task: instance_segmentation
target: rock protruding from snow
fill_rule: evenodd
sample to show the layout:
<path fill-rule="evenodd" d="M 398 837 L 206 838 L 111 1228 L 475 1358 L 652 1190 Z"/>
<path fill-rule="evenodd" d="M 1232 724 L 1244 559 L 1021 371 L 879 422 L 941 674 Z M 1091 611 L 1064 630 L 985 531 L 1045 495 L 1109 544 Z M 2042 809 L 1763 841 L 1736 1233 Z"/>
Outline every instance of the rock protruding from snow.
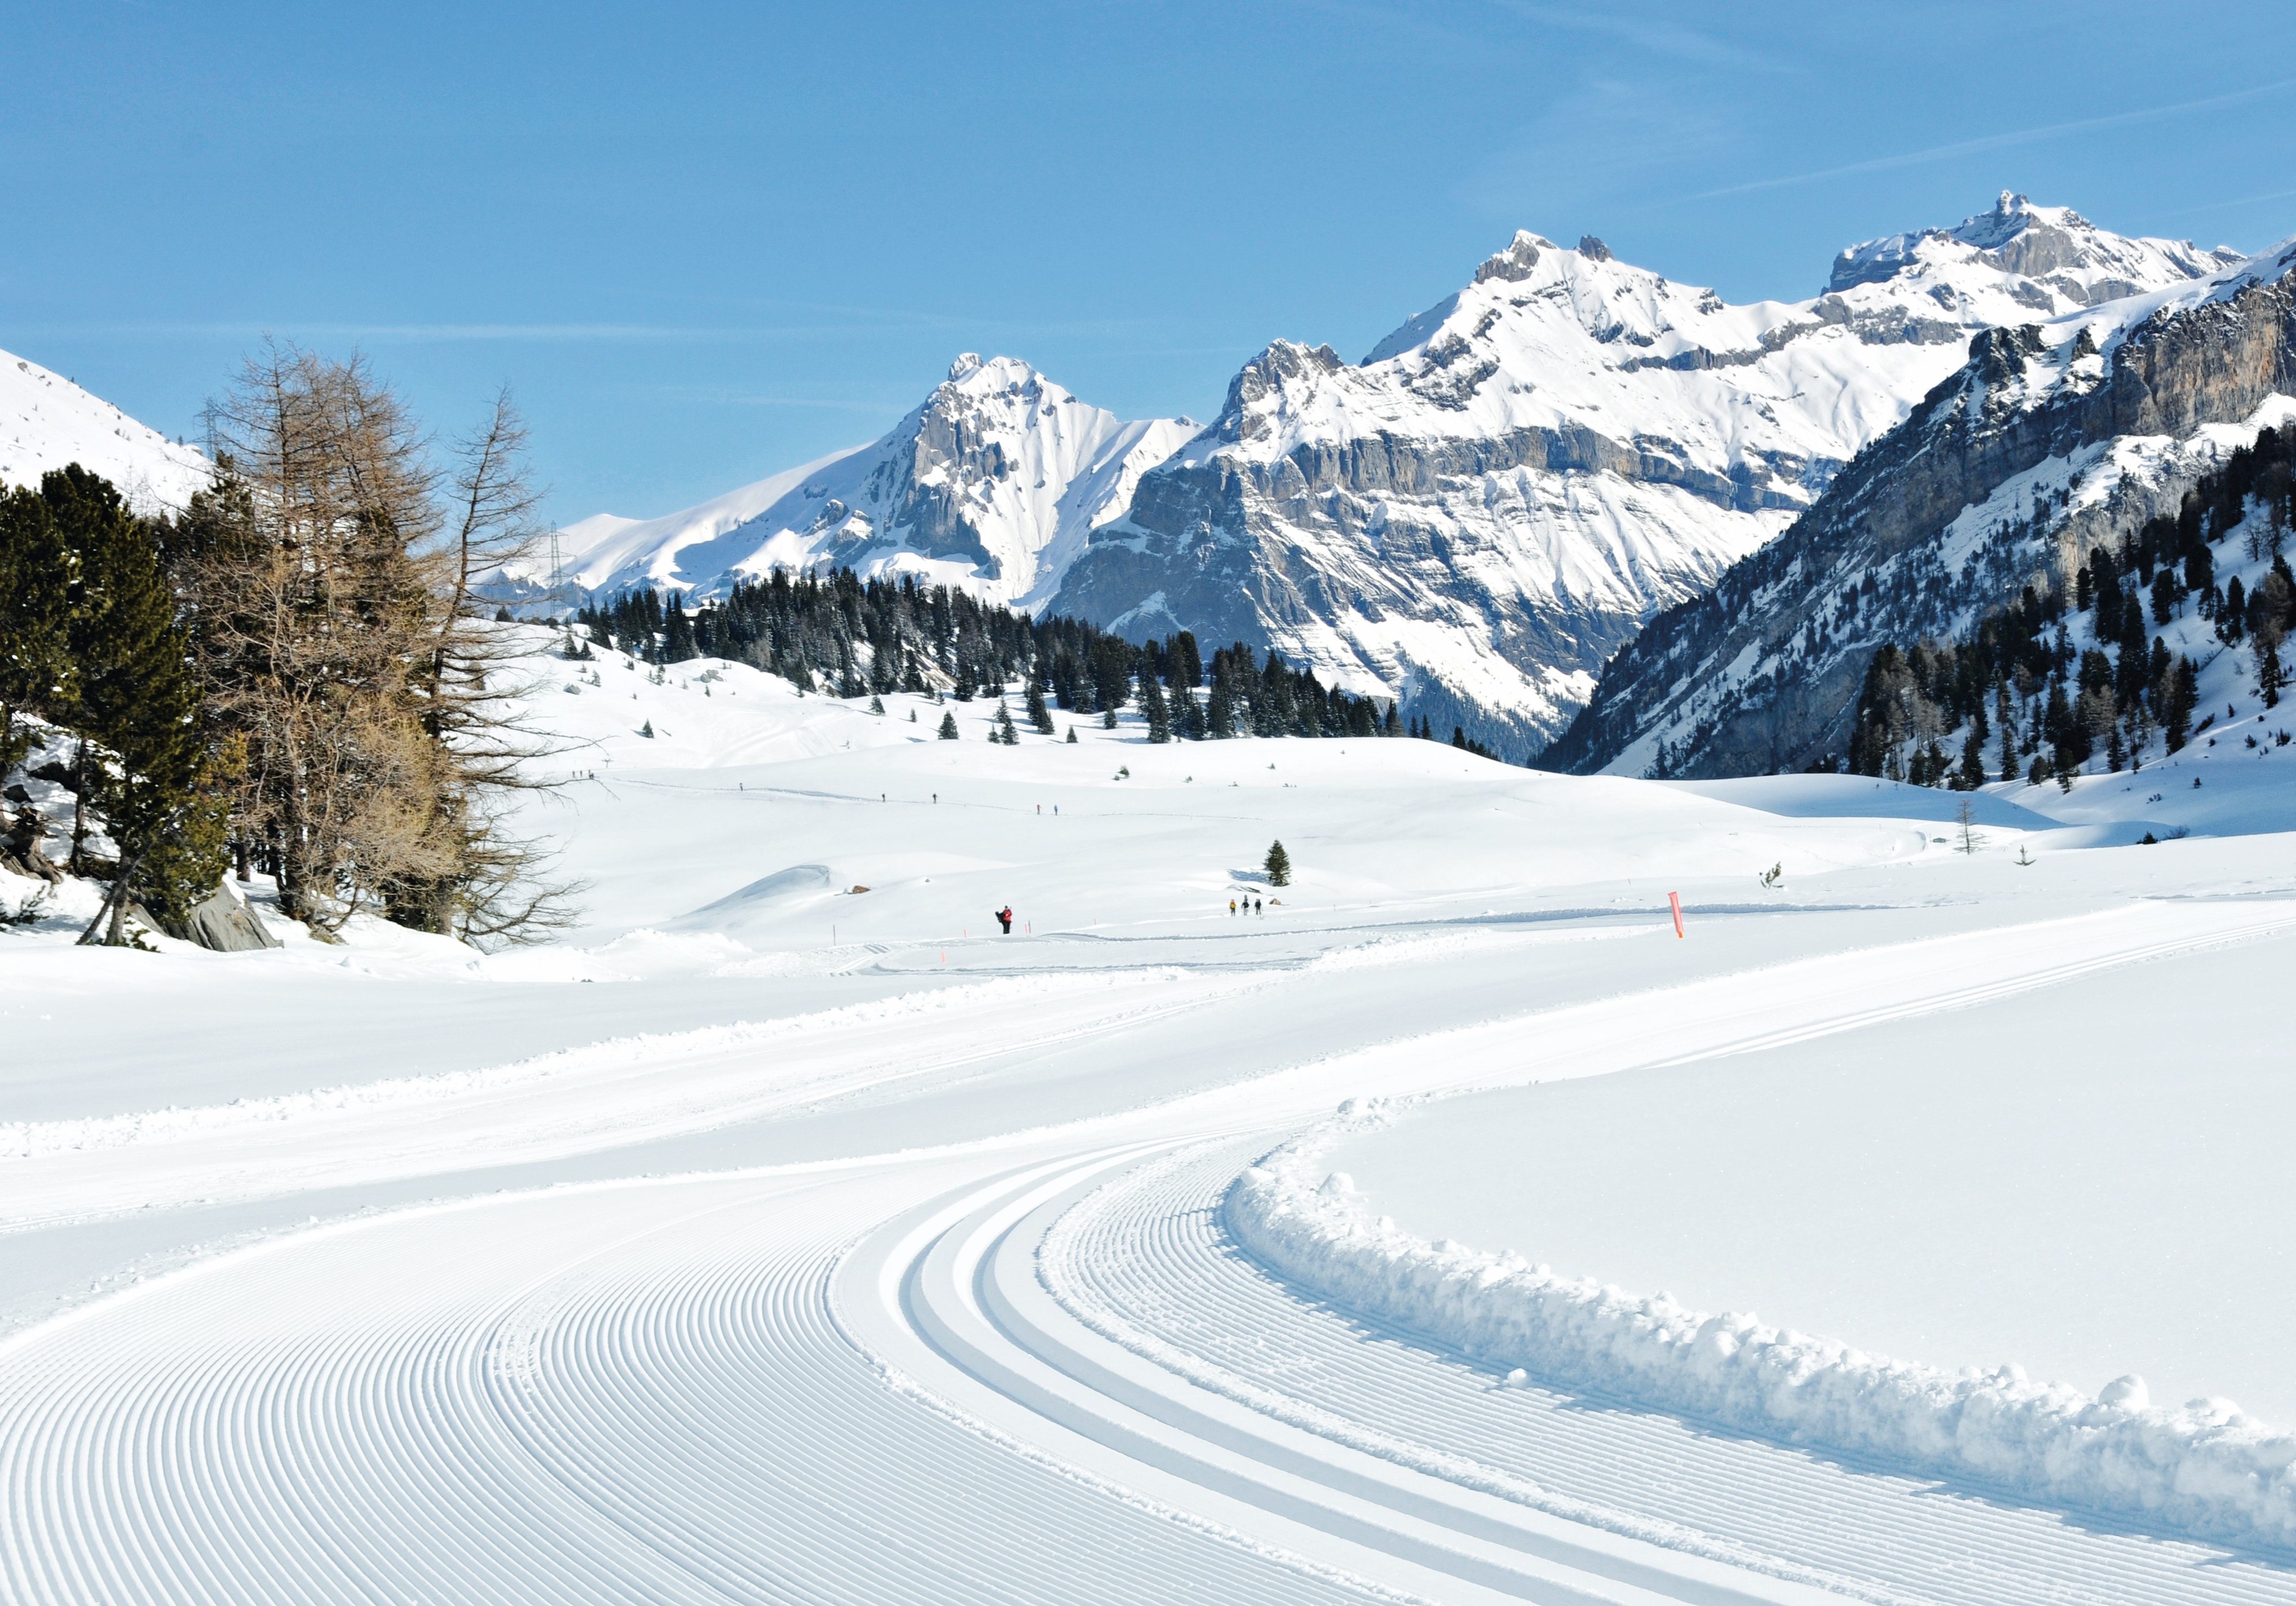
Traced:
<path fill-rule="evenodd" d="M 2296 1437 L 2256 1422 L 2223 1400 L 2194 1400 L 2179 1410 L 2151 1407 L 2141 1379 L 2119 1378 L 2093 1398 L 2067 1385 L 2034 1382 L 2016 1365 L 1956 1373 L 1866 1353 L 1833 1340 L 1766 1325 L 1752 1315 L 1710 1315 L 1535 1266 L 1519 1256 L 1421 1240 L 1382 1217 L 1341 1176 L 1324 1177 L 1323 1164 L 1338 1138 L 1384 1116 L 1376 1109 L 1343 1116 L 1261 1159 L 1230 1188 L 1222 1216 L 1235 1241 L 1281 1274 L 1340 1303 L 1415 1330 L 1498 1368 L 1517 1386 L 1533 1375 L 1787 1441 L 1893 1462 L 1909 1471 L 1975 1479 L 2041 1504 L 2135 1512 L 2192 1533 L 2283 1548 L 2296 1541 Z"/>
<path fill-rule="evenodd" d="M 209 480 L 209 464 L 199 449 L 171 440 L 59 375 L 26 359 L 0 351 L 0 484 L 34 487 L 46 471 L 77 463 L 112 482 L 133 506 L 144 511 L 178 510 Z"/>
<path fill-rule="evenodd" d="M 1592 234 L 1572 250 L 1524 231 L 1476 270 L 1472 283 L 1400 326 L 1354 367 L 1325 348 L 1277 340 L 1238 373 L 1218 419 L 1142 480 L 1127 514 L 1095 530 L 1054 597 L 1054 607 L 1134 636 L 1187 627 L 1201 639 L 1270 646 L 1354 692 L 1397 696 L 1441 725 L 1456 721 L 1520 751 L 1553 738 L 1592 693 L 1600 668 L 1656 610 L 1706 590 L 1727 567 L 1780 534 L 1859 450 L 1896 425 L 1961 363 L 1972 332 L 2082 305 L 2109 286 L 2177 287 L 2218 264 L 2194 248 L 2111 236 L 2065 211 L 2017 202 L 1985 218 L 1852 249 L 1832 289 L 1813 301 L 1739 304 L 1622 261 Z"/>
<path fill-rule="evenodd" d="M 876 443 L 819 460 L 667 518 L 635 522 L 601 514 L 560 532 L 572 550 L 565 578 L 595 592 L 647 585 L 709 598 L 775 569 L 849 567 L 865 577 L 908 573 L 928 581 L 959 585 L 989 600 L 1029 608 L 1050 594 L 1091 527 L 1121 512 L 1141 474 L 1196 430 L 1188 419 L 1128 422 L 1078 399 L 1018 358 L 963 353 L 926 401 Z"/>

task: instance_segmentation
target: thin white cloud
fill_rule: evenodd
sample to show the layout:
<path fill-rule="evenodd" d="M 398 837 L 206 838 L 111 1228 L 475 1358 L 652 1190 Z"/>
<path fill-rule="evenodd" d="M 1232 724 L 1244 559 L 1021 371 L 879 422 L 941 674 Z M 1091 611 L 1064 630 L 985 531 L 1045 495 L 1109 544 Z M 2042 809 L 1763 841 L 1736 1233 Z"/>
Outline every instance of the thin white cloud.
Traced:
<path fill-rule="evenodd" d="M 2295 87 L 2295 78 L 2211 97 L 2012 131 L 1797 174 L 1752 181 L 1701 192 L 1685 199 L 1710 200 L 1923 164 L 2053 139 L 2079 133 L 2160 120 L 2233 106 Z"/>

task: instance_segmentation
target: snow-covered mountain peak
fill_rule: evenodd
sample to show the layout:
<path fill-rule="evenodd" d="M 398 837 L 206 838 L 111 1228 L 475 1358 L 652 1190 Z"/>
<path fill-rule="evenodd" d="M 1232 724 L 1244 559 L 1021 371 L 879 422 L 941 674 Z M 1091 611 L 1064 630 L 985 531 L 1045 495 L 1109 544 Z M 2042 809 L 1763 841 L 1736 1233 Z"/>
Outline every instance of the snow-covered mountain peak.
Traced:
<path fill-rule="evenodd" d="M 1593 234 L 1570 248 L 1525 229 L 1477 266 L 1468 283 L 1403 324 L 1352 367 L 1322 347 L 1275 340 L 1236 373 L 1218 422 L 1144 480 L 1128 514 L 1101 530 L 1055 598 L 1057 608 L 1130 633 L 1189 627 L 1204 637 L 1266 643 L 1349 691 L 1390 695 L 1513 743 L 1534 743 L 1559 731 L 1606 658 L 1656 609 L 1702 589 L 1808 508 L 1840 469 L 1967 362 L 1972 337 L 2063 319 L 2130 291 L 2206 294 L 2236 254 L 2110 234 L 2073 213 L 2009 194 L 1979 217 L 1851 248 L 1816 299 L 1739 303 L 1622 259 Z M 2048 385 L 2038 339 L 2005 354 L 2029 391 Z M 2081 381 L 2101 363 L 2068 345 L 2057 365 Z"/>
<path fill-rule="evenodd" d="M 132 505 L 145 509 L 179 508 L 209 480 L 209 465 L 199 449 L 172 441 L 56 373 L 26 359 L 0 351 L 0 483 L 35 487 L 44 473 L 75 462 L 112 481 Z"/>
<path fill-rule="evenodd" d="M 941 382 L 884 437 L 666 518 L 636 523 L 600 514 L 561 531 L 564 540 L 587 535 L 595 545 L 580 547 L 570 577 L 594 591 L 649 585 L 709 597 L 775 568 L 850 567 L 865 576 L 901 573 L 964 586 L 992 600 L 1030 605 L 1050 593 L 1091 525 L 1120 513 L 1142 473 L 1197 430 L 1188 419 L 1127 422 L 1082 401 L 1019 357 L 960 353 Z"/>
<path fill-rule="evenodd" d="M 2038 206 L 2022 194 L 2003 191 L 1991 210 L 1965 219 L 1955 227 L 1896 234 L 1851 246 L 1837 257 L 1827 290 L 1837 294 L 1897 282 L 1903 289 L 1923 291 L 1943 304 L 1947 294 L 1972 295 L 2005 291 L 2018 304 L 2045 316 L 2206 277 L 2243 260 L 2241 253 L 2224 247 L 2206 250 L 2188 242 L 2121 236 L 2098 227 L 2070 209 Z"/>

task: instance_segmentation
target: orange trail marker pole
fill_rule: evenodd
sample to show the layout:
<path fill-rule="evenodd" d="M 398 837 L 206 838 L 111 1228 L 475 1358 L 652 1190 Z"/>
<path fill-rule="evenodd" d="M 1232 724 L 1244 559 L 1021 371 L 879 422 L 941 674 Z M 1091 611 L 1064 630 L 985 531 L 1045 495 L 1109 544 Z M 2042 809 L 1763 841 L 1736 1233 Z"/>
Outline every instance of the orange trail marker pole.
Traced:
<path fill-rule="evenodd" d="M 1669 895 L 1675 928 L 1678 939 L 1685 937 L 1682 910 L 1677 893 L 1670 891 Z"/>

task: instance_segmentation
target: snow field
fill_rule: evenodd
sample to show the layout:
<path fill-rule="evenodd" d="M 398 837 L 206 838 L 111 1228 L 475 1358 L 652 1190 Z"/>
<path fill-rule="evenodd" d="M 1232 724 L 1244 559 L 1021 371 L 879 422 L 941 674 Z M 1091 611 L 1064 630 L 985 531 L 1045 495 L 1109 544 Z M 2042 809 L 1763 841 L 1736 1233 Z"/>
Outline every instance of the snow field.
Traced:
<path fill-rule="evenodd" d="M 2006 996 L 2040 1004 L 2144 958 L 2251 940 L 2289 919 L 2291 880 L 2269 840 L 2196 837 L 2141 850 L 2065 851 L 2106 830 L 1983 799 L 1984 851 L 1950 852 L 1950 797 L 1812 776 L 1713 789 L 1529 775 L 1424 743 L 1256 742 L 1149 748 L 1135 725 L 1004 750 L 980 741 L 995 708 L 890 699 L 882 718 L 726 665 L 652 680 L 600 659 L 601 688 L 532 693 L 581 749 L 555 761 L 586 778 L 530 816 L 594 890 L 573 942 L 491 957 L 355 921 L 345 943 L 232 956 L 75 952 L 54 930 L 0 935 L 0 1599 L 1493 1600 L 2292 1602 L 2285 1553 L 2192 1539 L 2163 1512 L 2100 1520 L 2089 1502 L 1869 1450 L 1820 1458 L 1775 1422 L 1748 1427 L 1559 1368 L 1511 1387 L 1456 1339 L 1274 1264 L 1221 1209 L 1239 1169 L 1356 1100 L 1418 1099 L 1693 1062 L 1723 1077 L 1792 1044 L 1906 1029 Z M 1249 878 L 1280 834 L 1300 873 L 1280 894 Z M 1013 938 L 984 934 L 987 910 L 1010 898 L 1023 919 Z M 1242 889 L 1284 899 L 1250 920 L 1225 912 Z M 1670 889 L 1692 911 L 1686 942 L 1664 914 Z M 964 739 L 930 738 L 947 706 Z"/>
<path fill-rule="evenodd" d="M 1333 1151 L 1328 1164 L 1352 1177 L 1365 1207 L 1421 1238 L 1516 1250 L 1564 1275 L 1669 1295 L 1691 1309 L 1733 1309 L 1870 1353 L 1917 1359 L 1948 1371 L 2020 1364 L 2036 1380 L 2071 1381 L 2091 1395 L 2133 1372 L 2161 1406 L 2202 1399 L 2281 1427 L 2296 1423 L 2296 1382 L 2276 1336 L 2296 1321 L 2290 1241 L 2275 1225 L 2296 1214 L 2296 1183 L 2283 1162 L 2296 1097 L 2278 1042 L 2284 980 L 2296 948 L 2284 935 L 2104 971 L 2006 999 L 1716 1061 L 1479 1094 L 1424 1104 Z"/>
<path fill-rule="evenodd" d="M 2009 1489 L 2022 1498 L 2088 1510 L 2136 1512 L 2193 1532 L 2283 1550 L 2296 1546 L 2296 1438 L 2247 1417 L 2224 1400 L 2199 1399 L 2179 1411 L 2152 1407 L 2133 1378 L 2091 1396 L 2062 1383 L 2035 1383 L 2016 1365 L 1956 1372 L 1875 1355 L 1731 1312 L 1715 1315 L 1585 1276 L 1564 1276 L 1508 1249 L 1495 1252 L 1420 1237 L 1375 1209 L 1332 1159 L 1349 1136 L 1394 1118 L 1388 1106 L 1349 1104 L 1335 1120 L 1277 1150 L 1243 1174 L 1226 1198 L 1225 1222 L 1242 1244 L 1282 1275 L 1489 1362 L 1747 1430 Z M 1867 1008 L 1749 1040 L 1710 1042 L 1707 1052 L 1746 1052 L 2047 983 L 2105 964 L 2290 928 L 2296 905 L 2143 913 L 2148 938 L 2115 951 L 2096 946 L 2111 919 L 2078 932 L 2015 931 L 1930 946 L 1945 963 L 1931 969 L 1916 952 L 1854 956 L 1852 966 L 1890 959 L 1900 977 L 1927 973 L 1923 996 L 1892 1004 L 1879 977 L 1830 995 L 1861 998 Z M 2001 946 L 2008 940 L 2091 951 L 2016 975 Z M 1829 966 L 1816 963 L 1785 973 L 1799 986 L 1824 985 Z M 1461 1145 L 1438 1143 L 1421 1166 L 1456 1167 Z M 1970 984 L 1966 968 L 1990 949 L 1994 979 Z M 1692 1177 L 1679 1208 L 1695 1209 L 1701 1181 Z M 1489 1120 L 1489 1111 L 1465 1108 L 1464 1118 Z"/>

